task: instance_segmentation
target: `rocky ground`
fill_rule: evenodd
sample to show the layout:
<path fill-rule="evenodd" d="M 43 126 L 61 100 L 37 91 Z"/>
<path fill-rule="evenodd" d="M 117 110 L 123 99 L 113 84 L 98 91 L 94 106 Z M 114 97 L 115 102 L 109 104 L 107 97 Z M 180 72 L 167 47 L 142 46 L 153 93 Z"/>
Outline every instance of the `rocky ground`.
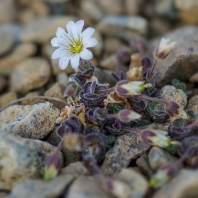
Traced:
<path fill-rule="evenodd" d="M 96 67 L 95 74 L 102 83 L 106 82 L 112 85 L 115 83 L 111 76 L 111 72 L 116 70 L 116 54 L 118 50 L 125 50 L 132 53 L 131 41 L 139 36 L 145 39 L 145 54 L 152 56 L 153 51 L 162 37 L 178 42 L 167 58 L 156 65 L 154 77 L 154 82 L 161 88 L 160 95 L 163 98 L 176 101 L 187 113 L 189 122 L 198 121 L 198 90 L 197 86 L 198 80 L 198 25 L 198 4 L 197 0 L 148 0 L 85 0 L 81 1 L 59 0 L 1 0 L 0 5 L 0 108 L 19 98 L 29 96 L 53 96 L 64 100 L 63 93 L 70 74 L 75 71 L 70 66 L 63 71 L 58 67 L 58 60 L 52 60 L 51 55 L 54 50 L 49 41 L 55 36 L 57 27 L 65 27 L 66 23 L 72 20 L 84 19 L 87 26 L 95 27 L 96 31 L 94 35 L 99 41 L 98 45 L 93 48 L 94 58 L 91 62 Z M 81 156 L 66 149 L 62 150 L 61 156 L 64 164 L 59 174 L 54 180 L 48 182 L 42 181 L 46 156 L 53 152 L 60 141 L 56 134 L 57 128 L 54 124 L 64 104 L 56 101 L 47 101 L 43 99 L 27 99 L 19 103 L 10 106 L 0 111 L 0 197 L 13 198 L 48 198 L 65 197 L 70 198 L 85 197 L 89 198 L 114 197 L 102 184 L 101 178 L 93 175 L 86 169 L 81 161 Z M 125 192 L 117 197 L 150 198 L 183 198 L 198 197 L 198 170 L 192 170 L 185 167 L 168 183 L 156 190 L 149 187 L 148 178 L 162 166 L 176 161 L 176 157 L 165 150 L 158 147 L 152 147 L 143 143 L 136 134 L 128 133 L 116 138 L 114 145 L 107 153 L 100 169 L 106 174 L 119 179 L 119 185 L 124 186 Z M 171 81 L 174 77 L 186 83 L 187 89 L 192 93 L 188 96 L 183 91 L 172 86 Z M 153 123 L 152 127 L 166 131 L 169 123 Z M 127 66 L 123 69 L 127 70 Z"/>

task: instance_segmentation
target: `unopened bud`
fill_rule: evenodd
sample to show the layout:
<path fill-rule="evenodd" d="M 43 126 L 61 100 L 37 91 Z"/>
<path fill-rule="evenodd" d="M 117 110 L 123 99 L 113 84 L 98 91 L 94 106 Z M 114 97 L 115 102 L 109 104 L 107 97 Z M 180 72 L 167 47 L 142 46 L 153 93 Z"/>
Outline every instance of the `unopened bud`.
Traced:
<path fill-rule="evenodd" d="M 119 111 L 117 114 L 117 118 L 122 122 L 127 123 L 133 120 L 139 119 L 141 118 L 141 114 L 137 113 L 134 111 L 127 109 L 126 109 Z"/>
<path fill-rule="evenodd" d="M 130 69 L 128 69 L 130 70 L 126 72 L 126 78 L 131 81 L 142 81 L 143 79 L 143 67 L 141 66 L 137 67 L 134 67 Z"/>
<path fill-rule="evenodd" d="M 141 55 L 138 53 L 133 53 L 131 56 L 131 60 L 129 69 L 131 69 L 135 67 L 141 67 Z"/>

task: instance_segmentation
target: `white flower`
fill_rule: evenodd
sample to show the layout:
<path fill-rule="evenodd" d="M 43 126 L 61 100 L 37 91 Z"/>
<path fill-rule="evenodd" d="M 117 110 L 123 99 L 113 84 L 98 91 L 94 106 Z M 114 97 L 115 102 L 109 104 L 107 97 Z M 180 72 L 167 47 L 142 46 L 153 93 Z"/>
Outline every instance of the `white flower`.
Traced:
<path fill-rule="evenodd" d="M 84 24 L 84 20 L 80 20 L 75 23 L 75 22 L 71 21 L 67 23 L 66 28 L 67 32 L 62 28 L 58 28 L 56 33 L 56 37 L 51 40 L 51 43 L 53 47 L 57 47 L 59 48 L 55 50 L 52 55 L 52 59 L 55 59 L 60 58 L 59 61 L 59 68 L 64 69 L 68 66 L 69 60 L 71 65 L 74 69 L 77 69 L 79 65 L 80 58 L 85 60 L 89 60 L 93 58 L 93 55 L 91 51 L 86 48 L 93 47 L 98 43 L 97 39 L 96 39 L 91 36 L 95 33 L 95 29 L 90 27 L 86 28 L 82 33 L 82 31 Z"/>
<path fill-rule="evenodd" d="M 156 59 L 162 60 L 166 58 L 166 57 L 170 52 L 173 48 L 175 46 L 176 42 L 170 42 L 169 39 L 162 38 L 159 45 L 155 51 L 154 55 Z"/>

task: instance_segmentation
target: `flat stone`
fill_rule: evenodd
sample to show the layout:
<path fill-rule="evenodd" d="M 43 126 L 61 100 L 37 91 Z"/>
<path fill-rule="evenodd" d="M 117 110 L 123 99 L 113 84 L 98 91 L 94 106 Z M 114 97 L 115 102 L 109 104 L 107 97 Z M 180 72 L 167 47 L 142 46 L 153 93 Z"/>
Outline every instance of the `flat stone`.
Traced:
<path fill-rule="evenodd" d="M 44 102 L 46 103 L 42 103 L 36 104 L 32 106 L 29 105 L 25 106 L 19 105 L 15 105 L 8 107 L 2 111 L 0 113 L 0 131 L 4 131 L 8 133 L 12 133 L 20 135 L 22 137 L 26 138 L 41 139 L 45 137 L 54 129 L 54 125 L 55 121 L 59 114 L 60 113 L 58 109 L 52 106 L 52 104 L 48 102 Z"/>
<path fill-rule="evenodd" d="M 75 180 L 69 188 L 67 194 L 67 198 L 77 198 L 81 197 L 92 198 L 113 198 L 113 196 L 111 196 L 103 186 L 100 181 L 96 178 L 92 176 L 80 176 Z"/>
<path fill-rule="evenodd" d="M 130 195 L 126 197 L 128 198 L 144 198 L 147 191 L 149 187 L 148 183 L 144 176 L 139 173 L 135 170 L 131 168 L 124 168 L 126 169 L 122 169 L 121 172 L 115 174 L 115 177 L 119 179 L 125 183 L 130 187 Z"/>
<path fill-rule="evenodd" d="M 33 44 L 28 43 L 25 43 L 21 44 L 15 48 L 14 49 L 11 53 L 1 59 L 0 60 L 0 74 L 7 76 L 11 73 L 11 72 L 16 66 L 19 63 L 28 57 L 29 57 L 35 54 L 36 52 L 36 46 Z"/>
<path fill-rule="evenodd" d="M 64 17 L 58 16 L 54 17 L 51 16 L 47 17 L 39 18 L 31 23 L 25 27 L 23 32 L 22 32 L 20 37 L 23 42 L 33 42 L 42 43 L 49 42 L 50 39 L 54 37 L 55 37 L 57 28 L 59 27 L 63 27 L 65 30 L 65 25 L 70 21 L 76 21 L 77 19 L 76 17 L 72 16 L 62 16 Z"/>
<path fill-rule="evenodd" d="M 80 1 L 80 5 L 81 9 L 84 13 L 82 14 L 85 14 L 89 20 L 98 21 L 102 20 L 102 19 L 104 16 L 104 12 L 102 8 L 97 4 L 100 3 L 96 0 L 82 0 L 84 1 Z M 87 23 L 87 20 L 86 21 Z"/>
<path fill-rule="evenodd" d="M 136 161 L 136 163 L 141 172 L 145 175 L 149 177 L 154 173 L 150 166 L 148 162 L 148 157 L 146 153 L 145 153 L 139 157 Z"/>
<path fill-rule="evenodd" d="M 193 26 L 187 26 L 189 27 L 185 27 L 179 28 L 163 36 L 166 38 L 169 38 L 171 42 L 177 42 L 177 43 L 170 53 L 164 60 L 160 61 L 158 61 L 155 69 L 154 74 L 153 80 L 157 85 L 161 87 L 165 85 L 170 83 L 173 78 L 176 78 L 182 81 L 187 81 L 191 75 L 198 71 L 198 63 L 197 65 L 198 59 L 198 28 Z M 150 45 L 152 50 L 151 49 L 151 53 L 158 46 L 160 42 L 161 37 L 160 39 L 156 39 L 152 41 L 151 41 Z M 178 72 L 181 71 L 183 72 Z"/>
<path fill-rule="evenodd" d="M 0 13 L 1 13 L 0 18 L 0 23 L 4 23 L 11 22 L 15 19 L 16 15 L 16 8 L 14 3 L 16 2 L 13 0 L 1 0 Z"/>
<path fill-rule="evenodd" d="M 11 75 L 10 89 L 17 92 L 24 93 L 25 93 L 31 90 L 42 87 L 43 86 L 47 83 L 49 79 L 51 74 L 50 67 L 47 61 L 43 58 L 31 58 L 24 60 L 24 61 L 16 66 L 12 72 Z"/>
<path fill-rule="evenodd" d="M 121 170 L 123 168 L 127 167 L 132 160 L 135 159 L 141 155 L 148 150 L 150 146 L 143 143 L 138 135 L 135 133 L 130 132 L 116 138 L 113 148 L 111 149 L 106 153 L 104 161 L 101 167 L 104 172 L 109 175 L 110 175 Z"/>
<path fill-rule="evenodd" d="M 96 29 L 100 31 L 104 34 L 110 36 L 116 36 L 123 39 L 127 41 L 129 41 L 139 36 L 142 36 L 146 34 L 147 32 L 147 28 L 148 24 L 146 20 L 143 18 L 139 16 L 122 16 L 111 15 L 104 17 L 104 18 L 98 25 L 97 23 Z"/>
<path fill-rule="evenodd" d="M 45 160 L 47 155 L 55 151 L 54 147 L 46 143 L 36 140 L 25 139 L 8 133 L 1 132 L 0 135 L 0 159 L 1 157 L 0 166 L 1 175 L 0 180 L 0 188 L 6 190 L 10 190 L 19 182 L 24 181 L 29 178 L 38 178 L 43 176 L 45 164 Z"/>
<path fill-rule="evenodd" d="M 12 47 L 14 44 L 14 37 L 12 33 L 10 32 L 1 30 L 0 33 L 0 40 L 1 46 L 0 51 L 0 55 L 2 55 L 9 51 Z"/>
<path fill-rule="evenodd" d="M 198 180 L 198 171 L 196 170 L 183 169 L 178 172 L 178 173 L 173 179 L 163 186 L 158 190 L 157 191 L 152 198 L 183 198 L 198 197 L 198 190 L 197 186 Z"/>
<path fill-rule="evenodd" d="M 101 0 L 99 1 L 98 2 L 98 3 L 107 14 L 118 15 L 122 14 L 123 12 L 123 1 L 121 0 Z"/>
<path fill-rule="evenodd" d="M 59 176 L 55 178 L 51 181 L 47 182 L 42 180 L 36 179 L 30 179 L 26 181 L 15 186 L 11 193 L 5 198 L 26 198 L 24 197 L 33 198 L 50 198 L 59 197 L 66 192 L 65 191 L 65 190 L 70 184 L 74 179 L 74 176 L 70 175 L 62 175 L 64 176 Z M 34 188 L 34 192 L 33 190 Z"/>
<path fill-rule="evenodd" d="M 152 147 L 149 152 L 148 154 L 148 158 L 149 164 L 152 169 L 156 171 L 160 168 L 168 164 L 173 164 L 177 159 L 164 150 L 158 147 Z"/>
<path fill-rule="evenodd" d="M 5 93 L 1 95 L 0 96 L 0 107 L 4 106 L 4 105 L 8 104 L 12 101 L 17 99 L 17 94 L 15 92 L 11 91 Z"/>
<path fill-rule="evenodd" d="M 67 174 L 65 175 L 69 174 L 74 175 L 76 177 L 84 175 L 90 175 L 90 173 L 87 168 L 83 165 L 83 162 L 73 162 L 75 163 L 71 163 L 67 166 L 61 169 L 60 175 L 61 174 Z"/>
<path fill-rule="evenodd" d="M 173 86 L 169 85 L 164 86 L 161 90 L 160 89 L 159 96 L 160 96 L 164 99 L 170 101 L 175 101 L 178 105 L 184 109 L 185 109 L 185 108 L 187 104 L 187 96 L 181 89 L 177 89 Z"/>

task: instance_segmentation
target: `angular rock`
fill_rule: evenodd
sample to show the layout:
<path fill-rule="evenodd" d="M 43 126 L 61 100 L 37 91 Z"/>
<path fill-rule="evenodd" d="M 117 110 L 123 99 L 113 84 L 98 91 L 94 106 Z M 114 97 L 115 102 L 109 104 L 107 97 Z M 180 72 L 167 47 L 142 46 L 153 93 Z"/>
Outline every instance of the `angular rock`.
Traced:
<path fill-rule="evenodd" d="M 93 198 L 112 198 L 112 197 L 104 188 L 101 181 L 100 181 L 96 178 L 92 176 L 84 177 L 86 176 L 80 176 L 75 180 L 69 188 L 67 194 L 67 198 L 76 198 L 80 197 Z"/>
<path fill-rule="evenodd" d="M 173 179 L 163 186 L 158 190 L 157 191 L 152 198 L 183 198 L 198 197 L 198 190 L 197 186 L 198 180 L 198 170 L 196 170 L 182 169 L 182 170 L 178 172 L 178 173 Z"/>
<path fill-rule="evenodd" d="M 148 150 L 150 146 L 143 143 L 138 135 L 135 133 L 130 132 L 116 138 L 113 148 L 111 149 L 106 153 L 104 161 L 101 167 L 104 172 L 109 175 L 110 175 L 121 170 L 123 168 L 127 167 L 132 160 L 135 159 L 141 155 Z"/>
<path fill-rule="evenodd" d="M 10 89 L 17 92 L 25 93 L 31 90 L 42 87 L 43 86 L 47 83 L 49 79 L 51 74 L 50 69 L 50 67 L 48 63 L 45 59 L 41 58 L 31 58 L 24 60 L 22 63 L 18 64 L 12 72 L 11 75 Z"/>
<path fill-rule="evenodd" d="M 136 161 L 136 163 L 138 167 L 141 171 L 142 173 L 149 177 L 154 173 L 150 166 L 148 162 L 148 157 L 146 153 L 145 153 L 139 157 Z"/>
<path fill-rule="evenodd" d="M 195 73 L 198 69 L 198 63 L 197 65 L 198 59 L 198 28 L 193 26 L 189 26 L 187 27 L 179 28 L 163 36 L 166 38 L 169 38 L 172 43 L 173 41 L 177 42 L 174 48 L 170 53 L 164 60 L 160 61 L 158 61 L 155 69 L 154 74 L 153 81 L 157 83 L 157 85 L 161 87 L 165 85 L 170 83 L 173 78 L 176 78 L 182 81 L 184 81 L 188 80 L 190 76 Z M 152 53 L 154 49 L 158 46 L 161 38 L 159 39 L 152 40 L 150 44 L 151 48 L 151 53 Z M 183 72 L 178 72 L 181 71 Z"/>
<path fill-rule="evenodd" d="M 144 176 L 139 173 L 133 169 L 132 168 L 128 168 L 126 169 L 122 169 L 120 173 L 115 174 L 115 177 L 119 179 L 125 183 L 130 187 L 130 195 L 126 197 L 128 198 L 144 198 L 147 191 L 149 187 L 148 183 Z"/>
<path fill-rule="evenodd" d="M 14 37 L 12 33 L 10 32 L 1 30 L 0 33 L 0 40 L 1 46 L 0 51 L 0 55 L 2 55 L 9 51 L 12 47 L 14 43 Z"/>
<path fill-rule="evenodd" d="M 23 42 L 33 42 L 42 43 L 49 42 L 50 39 L 54 37 L 55 37 L 56 31 L 58 27 L 63 27 L 65 30 L 65 25 L 70 21 L 76 21 L 77 19 L 76 17 L 72 16 L 63 16 L 65 17 L 58 16 L 54 17 L 51 16 L 47 17 L 39 18 L 27 26 L 25 28 L 20 37 Z"/>
<path fill-rule="evenodd" d="M 4 106 L 4 105 L 8 104 L 12 101 L 17 99 L 17 94 L 14 92 L 10 91 L 5 93 L 1 95 L 0 96 L 0 107 Z"/>
<path fill-rule="evenodd" d="M 83 165 L 83 162 L 74 162 L 63 168 L 61 170 L 60 174 L 67 174 L 65 175 L 70 174 L 76 176 L 76 177 L 84 175 L 90 175 L 90 173 L 87 168 Z"/>
<path fill-rule="evenodd" d="M 150 167 L 154 170 L 157 171 L 157 170 L 165 165 L 174 163 L 177 159 L 164 150 L 158 147 L 152 147 L 149 152 L 148 155 L 148 159 Z"/>
<path fill-rule="evenodd" d="M 123 39 L 127 41 L 129 41 L 139 36 L 142 36 L 146 34 L 147 30 L 147 25 L 148 27 L 147 21 L 143 18 L 139 16 L 124 16 L 108 15 L 110 16 L 106 16 L 96 27 L 96 29 L 100 31 L 104 34 L 110 36 L 115 36 Z"/>
<path fill-rule="evenodd" d="M 32 106 L 28 105 L 26 106 L 18 105 L 14 105 L 7 108 L 0 112 L 0 131 L 4 131 L 8 133 L 12 133 L 20 135 L 21 137 L 37 139 L 41 139 L 47 136 L 54 128 L 54 123 L 56 119 L 59 114 L 59 110 L 52 106 L 52 104 L 48 102 L 44 103 L 42 103 L 36 104 Z"/>
<path fill-rule="evenodd" d="M 35 54 L 36 50 L 36 46 L 34 44 L 26 43 L 25 43 L 18 46 L 13 50 L 11 54 L 9 54 L 1 59 L 0 60 L 0 74 L 8 76 L 11 72 L 16 66 L 16 65 L 22 61 L 26 58 L 31 56 Z"/>
<path fill-rule="evenodd" d="M 65 190 L 70 184 L 74 179 L 74 176 L 70 175 L 62 175 L 64 176 L 59 176 L 55 178 L 51 181 L 47 182 L 42 180 L 35 179 L 35 180 L 30 179 L 26 181 L 15 186 L 11 193 L 5 198 L 26 198 L 24 197 L 33 198 L 50 198 L 59 197 L 66 192 L 65 191 Z M 33 190 L 34 188 L 34 192 Z"/>
<path fill-rule="evenodd" d="M 173 86 L 169 85 L 164 86 L 161 90 L 160 89 L 159 96 L 160 96 L 164 99 L 170 101 L 175 101 L 178 105 L 184 109 L 185 109 L 185 108 L 187 104 L 187 96 L 181 89 L 177 89 Z"/>
<path fill-rule="evenodd" d="M 0 189 L 10 190 L 19 182 L 24 181 L 29 178 L 37 178 L 42 176 L 44 172 L 45 162 L 47 155 L 55 151 L 54 147 L 46 143 L 36 140 L 25 139 L 8 133 L 1 132 L 0 135 L 0 169 L 1 173 L 0 182 Z"/>

